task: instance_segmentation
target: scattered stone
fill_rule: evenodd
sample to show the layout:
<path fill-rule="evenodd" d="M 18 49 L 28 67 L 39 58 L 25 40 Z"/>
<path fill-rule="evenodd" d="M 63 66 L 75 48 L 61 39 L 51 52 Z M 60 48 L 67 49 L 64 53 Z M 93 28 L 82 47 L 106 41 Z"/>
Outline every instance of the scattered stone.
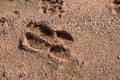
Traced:
<path fill-rule="evenodd" d="M 0 23 L 5 23 L 6 22 L 6 18 L 3 17 L 0 19 Z"/>
<path fill-rule="evenodd" d="M 2 75 L 2 77 L 6 77 L 7 76 L 7 72 L 3 72 Z"/>
<path fill-rule="evenodd" d="M 24 77 L 26 75 L 24 73 L 20 72 L 19 74 L 19 78 Z"/>

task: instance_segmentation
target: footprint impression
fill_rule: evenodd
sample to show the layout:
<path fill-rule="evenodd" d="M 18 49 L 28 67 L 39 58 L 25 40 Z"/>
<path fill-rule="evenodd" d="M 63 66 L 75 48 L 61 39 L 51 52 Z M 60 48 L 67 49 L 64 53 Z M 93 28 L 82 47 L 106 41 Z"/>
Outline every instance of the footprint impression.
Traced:
<path fill-rule="evenodd" d="M 63 2 L 64 4 L 63 0 L 42 0 L 39 2 L 39 6 L 43 13 L 56 14 L 62 14 L 64 12 L 63 7 Z"/>
<path fill-rule="evenodd" d="M 120 15 L 120 0 L 114 0 L 112 4 L 112 10 L 111 8 L 112 13 L 116 15 Z"/>
<path fill-rule="evenodd" d="M 48 55 L 56 59 L 60 60 L 69 59 L 71 57 L 70 52 L 71 52 L 69 48 L 68 48 L 74 41 L 72 36 L 71 35 L 71 34 L 64 30 L 54 30 L 49 27 L 45 24 L 43 24 L 34 22 L 30 24 L 29 24 L 27 28 L 26 32 L 24 36 L 24 39 L 22 41 L 22 46 L 25 48 L 23 49 L 36 51 L 38 52 L 42 52 L 43 50 L 47 51 L 45 50 L 49 51 L 49 54 Z"/>

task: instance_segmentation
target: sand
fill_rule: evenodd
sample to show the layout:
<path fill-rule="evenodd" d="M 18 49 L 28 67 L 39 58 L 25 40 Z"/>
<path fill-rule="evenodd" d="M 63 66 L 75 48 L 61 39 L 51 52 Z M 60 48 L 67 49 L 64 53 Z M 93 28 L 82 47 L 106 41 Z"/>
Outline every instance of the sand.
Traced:
<path fill-rule="evenodd" d="M 120 80 L 120 0 L 0 0 L 0 80 Z"/>

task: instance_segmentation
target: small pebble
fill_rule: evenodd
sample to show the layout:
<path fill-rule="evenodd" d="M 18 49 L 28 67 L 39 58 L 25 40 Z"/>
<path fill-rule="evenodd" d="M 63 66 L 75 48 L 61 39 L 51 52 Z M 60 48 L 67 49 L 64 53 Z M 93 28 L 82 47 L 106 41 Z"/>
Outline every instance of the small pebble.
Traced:
<path fill-rule="evenodd" d="M 25 75 L 25 74 L 21 72 L 20 74 L 19 72 L 19 78 L 26 76 Z"/>
<path fill-rule="evenodd" d="M 118 56 L 118 59 L 120 59 L 120 56 Z"/>

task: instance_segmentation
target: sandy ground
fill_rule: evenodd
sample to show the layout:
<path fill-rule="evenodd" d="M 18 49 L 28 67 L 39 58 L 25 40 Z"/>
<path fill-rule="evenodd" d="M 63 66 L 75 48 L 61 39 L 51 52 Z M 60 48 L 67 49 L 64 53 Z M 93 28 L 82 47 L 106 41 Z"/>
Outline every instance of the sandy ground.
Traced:
<path fill-rule="evenodd" d="M 0 0 L 0 80 L 120 80 L 120 0 Z"/>

